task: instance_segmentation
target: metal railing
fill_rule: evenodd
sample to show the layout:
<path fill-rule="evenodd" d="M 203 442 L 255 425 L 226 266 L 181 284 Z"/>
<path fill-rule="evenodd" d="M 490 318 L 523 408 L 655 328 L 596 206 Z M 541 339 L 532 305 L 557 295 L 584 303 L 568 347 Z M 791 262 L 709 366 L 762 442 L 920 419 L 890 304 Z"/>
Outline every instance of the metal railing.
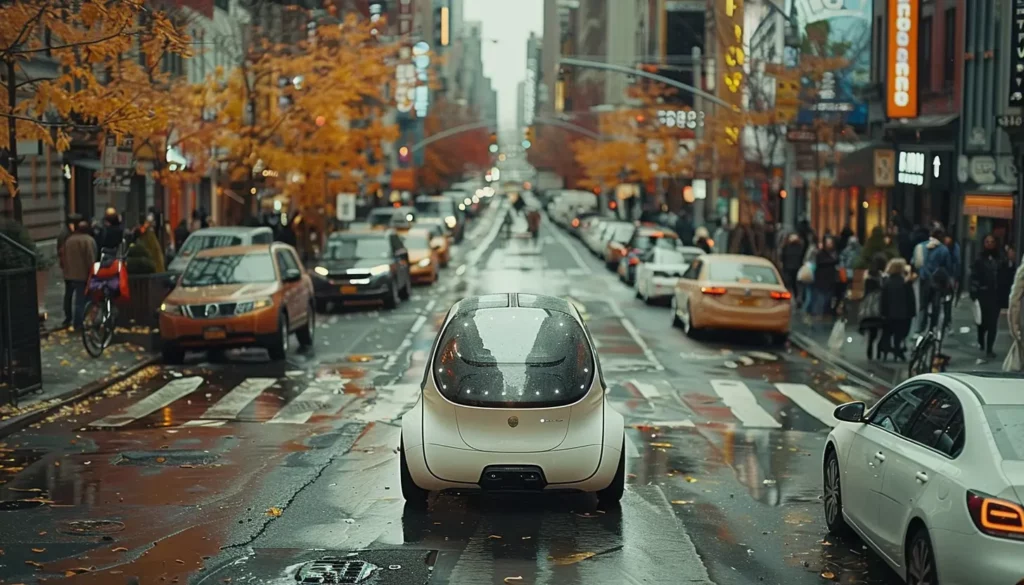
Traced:
<path fill-rule="evenodd" d="M 17 256 L 23 256 L 27 263 L 23 266 L 0 266 L 0 403 L 16 404 L 20 397 L 41 388 L 42 384 L 41 341 L 37 300 L 37 283 L 36 278 L 37 262 L 36 253 L 4 234 L 0 233 L 0 249 L 7 248 Z"/>

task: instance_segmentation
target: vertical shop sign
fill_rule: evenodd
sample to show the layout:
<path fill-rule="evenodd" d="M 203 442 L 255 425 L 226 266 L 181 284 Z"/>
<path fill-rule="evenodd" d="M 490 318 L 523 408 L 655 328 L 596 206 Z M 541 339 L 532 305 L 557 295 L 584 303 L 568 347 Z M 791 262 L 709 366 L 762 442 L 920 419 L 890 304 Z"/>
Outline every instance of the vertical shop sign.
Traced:
<path fill-rule="evenodd" d="M 716 3 L 719 12 L 716 16 L 716 23 L 720 23 L 717 27 L 721 45 L 723 58 L 720 67 L 721 97 L 728 103 L 736 108 L 741 108 L 743 104 L 743 89 L 745 74 L 745 58 L 743 38 L 744 0 L 724 0 Z M 740 125 L 735 123 L 725 125 L 724 136 L 727 145 L 739 145 Z"/>
<path fill-rule="evenodd" d="M 918 114 L 918 54 L 919 0 L 889 0 L 889 27 L 886 94 L 887 98 L 887 117 L 892 118 L 916 118 Z"/>
<path fill-rule="evenodd" d="M 1009 35 L 1010 63 L 1011 70 L 1010 75 L 1010 85 L 1008 99 L 1008 104 L 1011 108 L 1024 106 L 1024 0 L 1012 0 L 1012 15 L 1010 19 L 1011 31 Z"/>

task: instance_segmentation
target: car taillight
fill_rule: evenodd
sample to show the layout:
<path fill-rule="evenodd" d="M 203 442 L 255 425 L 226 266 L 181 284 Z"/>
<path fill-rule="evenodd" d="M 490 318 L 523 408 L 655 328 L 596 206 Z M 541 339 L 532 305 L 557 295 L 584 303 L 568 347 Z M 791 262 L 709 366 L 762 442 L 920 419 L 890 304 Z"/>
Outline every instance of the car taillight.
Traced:
<path fill-rule="evenodd" d="M 636 257 L 631 257 L 629 260 L 629 264 L 632 266 L 639 264 L 639 259 Z"/>
<path fill-rule="evenodd" d="M 701 290 L 702 293 L 708 295 L 723 295 L 727 293 L 727 289 L 723 287 L 702 287 Z"/>
<path fill-rule="evenodd" d="M 967 506 L 971 517 L 977 528 L 983 533 L 990 536 L 997 537 L 1024 540 L 1024 509 L 1017 503 L 973 491 L 967 491 Z"/>
<path fill-rule="evenodd" d="M 579 227 L 580 223 L 579 219 L 573 219 L 572 222 L 572 227 L 577 228 L 575 227 Z"/>
<path fill-rule="evenodd" d="M 790 300 L 792 296 L 790 292 L 787 291 L 783 292 L 774 291 L 770 293 L 771 298 L 775 300 Z"/>

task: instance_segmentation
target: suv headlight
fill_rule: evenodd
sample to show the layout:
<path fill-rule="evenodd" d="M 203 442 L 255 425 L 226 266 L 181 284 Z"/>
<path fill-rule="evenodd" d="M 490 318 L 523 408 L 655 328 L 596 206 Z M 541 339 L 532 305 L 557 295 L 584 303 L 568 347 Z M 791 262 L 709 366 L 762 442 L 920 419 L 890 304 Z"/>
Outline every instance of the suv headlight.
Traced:
<path fill-rule="evenodd" d="M 426 267 L 430 266 L 431 262 L 431 258 L 424 258 L 417 263 L 417 266 L 422 267 Z"/>
<path fill-rule="evenodd" d="M 317 275 L 322 277 L 326 277 L 330 274 L 327 268 L 322 266 L 316 266 L 313 271 Z"/>
<path fill-rule="evenodd" d="M 270 297 L 259 299 L 239 302 L 236 306 L 235 311 L 235 315 L 239 315 L 249 313 L 258 310 L 271 307 L 273 306 L 273 301 Z"/>
<path fill-rule="evenodd" d="M 183 310 L 181 305 L 165 302 L 160 305 L 160 312 L 170 314 L 181 315 L 185 314 Z"/>
<path fill-rule="evenodd" d="M 378 265 L 378 266 L 371 267 L 369 271 L 371 275 L 378 276 L 384 274 L 389 273 L 391 269 L 390 265 Z"/>

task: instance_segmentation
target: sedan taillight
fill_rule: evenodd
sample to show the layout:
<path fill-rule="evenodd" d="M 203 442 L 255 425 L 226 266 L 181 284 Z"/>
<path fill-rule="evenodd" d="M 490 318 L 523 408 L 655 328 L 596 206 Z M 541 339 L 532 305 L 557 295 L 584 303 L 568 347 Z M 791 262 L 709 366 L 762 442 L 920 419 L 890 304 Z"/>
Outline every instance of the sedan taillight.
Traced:
<path fill-rule="evenodd" d="M 1019 504 L 1006 500 L 989 496 L 979 492 L 967 491 L 967 508 L 974 523 L 981 532 L 989 536 L 1019 540 L 1024 540 L 1024 509 Z"/>
<path fill-rule="evenodd" d="M 701 292 L 706 295 L 711 295 L 718 296 L 723 295 L 727 293 L 727 289 L 723 287 L 702 287 Z"/>
<path fill-rule="evenodd" d="M 792 297 L 791 293 L 787 291 L 782 292 L 776 291 L 772 291 L 770 294 L 771 298 L 775 300 L 790 300 Z"/>

